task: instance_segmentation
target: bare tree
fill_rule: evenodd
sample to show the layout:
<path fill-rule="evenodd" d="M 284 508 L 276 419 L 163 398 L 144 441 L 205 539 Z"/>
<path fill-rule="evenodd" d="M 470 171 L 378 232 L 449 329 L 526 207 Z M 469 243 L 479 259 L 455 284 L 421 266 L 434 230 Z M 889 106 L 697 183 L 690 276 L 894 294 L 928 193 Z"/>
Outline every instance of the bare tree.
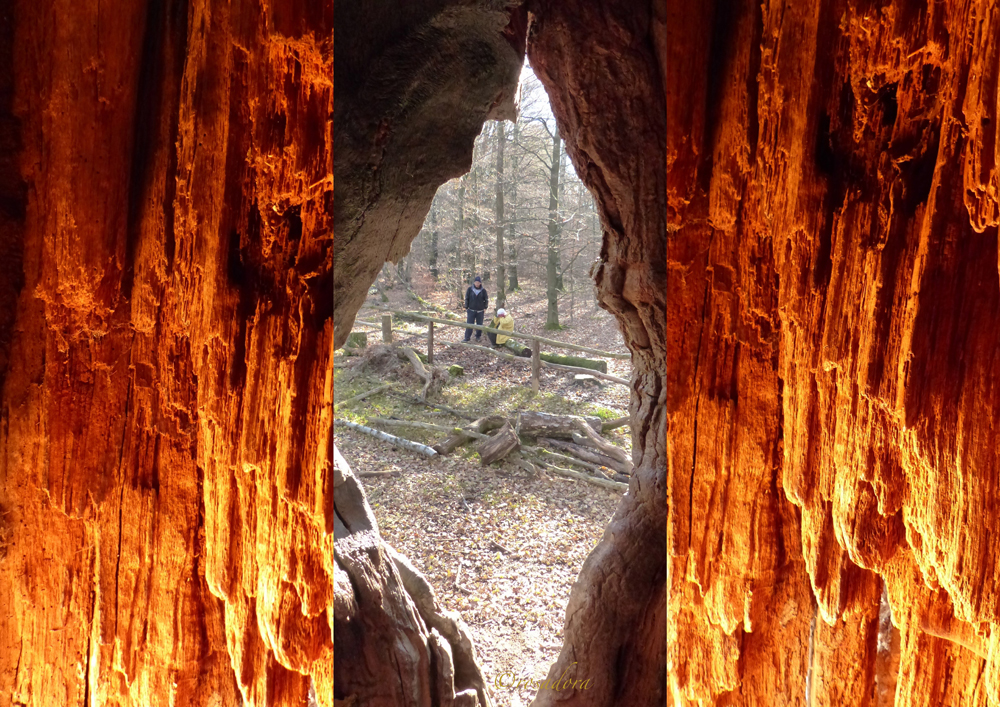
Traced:
<path fill-rule="evenodd" d="M 497 281 L 496 304 L 497 308 L 505 306 L 505 302 L 504 235 L 505 224 L 504 219 L 504 164 L 505 128 L 503 120 L 497 123 L 496 138 L 496 193 L 495 216 L 496 244 L 496 261 Z"/>
<path fill-rule="evenodd" d="M 510 181 L 511 187 L 511 212 L 508 226 L 509 230 L 509 256 L 508 260 L 509 270 L 509 291 L 513 292 L 519 290 L 517 262 L 517 247 L 515 237 L 515 222 L 517 218 L 517 187 L 519 180 L 518 166 L 519 162 L 519 152 L 515 150 L 511 154 L 512 173 L 513 177 Z M 519 133 L 519 123 L 515 122 L 513 132 L 513 144 L 517 146 Z"/>
<path fill-rule="evenodd" d="M 437 266 L 438 258 L 438 240 L 437 217 L 437 210 L 432 206 L 430 213 L 431 232 L 430 249 L 430 253 L 428 262 L 430 274 L 436 282 L 439 275 Z"/>
<path fill-rule="evenodd" d="M 560 329 L 558 314 L 558 252 L 561 227 L 558 210 L 559 206 L 559 185 L 561 154 L 561 137 L 557 127 L 552 132 L 552 156 L 550 166 L 548 241 L 546 275 L 547 313 L 545 329 Z"/>

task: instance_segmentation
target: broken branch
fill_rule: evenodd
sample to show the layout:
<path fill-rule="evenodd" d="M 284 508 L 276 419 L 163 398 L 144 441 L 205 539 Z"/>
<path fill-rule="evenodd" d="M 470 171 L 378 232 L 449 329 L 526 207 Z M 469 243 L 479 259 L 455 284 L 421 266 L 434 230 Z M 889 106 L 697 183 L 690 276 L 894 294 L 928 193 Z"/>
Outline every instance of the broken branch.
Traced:
<path fill-rule="evenodd" d="M 432 448 L 425 445 L 402 438 L 352 422 L 340 419 L 335 419 L 335 424 L 342 425 L 359 432 L 421 454 L 430 457 L 436 456 L 438 452 Z"/>

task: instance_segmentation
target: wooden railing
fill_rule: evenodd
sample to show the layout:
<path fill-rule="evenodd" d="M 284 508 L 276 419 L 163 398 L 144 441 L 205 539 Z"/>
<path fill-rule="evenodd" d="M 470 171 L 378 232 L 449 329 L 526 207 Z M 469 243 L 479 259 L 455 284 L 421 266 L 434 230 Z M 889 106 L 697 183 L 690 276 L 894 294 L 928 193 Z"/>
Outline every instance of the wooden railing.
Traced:
<path fill-rule="evenodd" d="M 426 336 L 428 344 L 427 351 L 427 362 L 433 364 L 434 348 L 434 324 L 453 327 L 473 329 L 531 342 L 532 355 L 530 360 L 532 372 L 532 384 L 534 391 L 538 392 L 540 384 L 540 371 L 542 367 L 589 375 L 625 386 L 630 385 L 628 380 L 591 369 L 552 363 L 540 360 L 540 344 L 545 343 L 553 347 L 588 353 L 604 358 L 623 359 L 627 360 L 631 358 L 630 354 L 619 354 L 600 350 L 595 348 L 558 341 L 530 334 L 497 329 L 486 326 L 466 323 L 438 318 L 411 312 L 393 311 L 382 315 L 381 330 L 384 343 L 392 343 L 392 331 L 414 336 Z M 428 322 L 427 332 L 406 332 L 392 327 L 392 314 L 403 317 Z M 490 353 L 506 360 L 529 362 L 529 360 L 471 344 L 458 344 Z M 378 328 L 379 324 L 371 322 L 356 320 L 355 324 Z"/>

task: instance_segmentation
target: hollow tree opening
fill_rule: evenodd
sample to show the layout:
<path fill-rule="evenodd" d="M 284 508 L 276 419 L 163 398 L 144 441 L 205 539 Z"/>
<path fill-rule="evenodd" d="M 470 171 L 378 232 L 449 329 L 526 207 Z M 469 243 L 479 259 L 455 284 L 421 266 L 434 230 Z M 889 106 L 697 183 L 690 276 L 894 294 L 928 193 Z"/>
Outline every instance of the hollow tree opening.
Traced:
<path fill-rule="evenodd" d="M 602 305 L 616 315 L 633 358 L 631 413 L 635 477 L 601 544 L 586 562 L 567 611 L 566 643 L 549 676 L 557 677 L 568 670 L 593 681 L 588 691 L 540 693 L 534 704 L 661 705 L 666 701 L 666 579 L 665 274 L 666 250 L 665 195 L 664 16 L 650 5 L 611 1 L 559 3 L 346 3 L 337 19 L 337 98 L 335 110 L 336 192 L 334 260 L 334 337 L 337 347 L 345 342 L 357 311 L 384 262 L 402 257 L 419 231 L 438 185 L 469 168 L 473 140 L 484 120 L 510 112 L 515 84 L 525 48 L 551 99 L 567 153 L 598 204 L 604 236 L 600 259 L 593 272 Z M 437 627 L 440 612 L 420 600 L 407 565 L 380 542 L 359 485 L 343 463 L 337 474 L 336 611 L 335 691 L 338 698 L 356 697 L 367 704 L 420 704 L 443 692 L 457 704 L 483 700 L 482 677 L 469 664 L 460 678 L 457 664 L 470 656 L 460 631 Z M 453 671 L 440 670 L 449 652 L 455 658 Z"/>

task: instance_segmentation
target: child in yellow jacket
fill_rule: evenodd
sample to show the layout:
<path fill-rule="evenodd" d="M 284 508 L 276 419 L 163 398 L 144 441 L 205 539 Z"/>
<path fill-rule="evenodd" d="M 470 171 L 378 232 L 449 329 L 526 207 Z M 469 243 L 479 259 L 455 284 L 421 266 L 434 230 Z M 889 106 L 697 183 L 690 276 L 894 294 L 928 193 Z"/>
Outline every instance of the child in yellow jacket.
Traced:
<path fill-rule="evenodd" d="M 514 328 L 513 318 L 503 308 L 497 309 L 497 316 L 492 319 L 488 326 L 501 330 L 513 332 Z M 487 335 L 492 343 L 497 346 L 503 346 L 508 341 L 510 337 L 488 331 Z"/>

